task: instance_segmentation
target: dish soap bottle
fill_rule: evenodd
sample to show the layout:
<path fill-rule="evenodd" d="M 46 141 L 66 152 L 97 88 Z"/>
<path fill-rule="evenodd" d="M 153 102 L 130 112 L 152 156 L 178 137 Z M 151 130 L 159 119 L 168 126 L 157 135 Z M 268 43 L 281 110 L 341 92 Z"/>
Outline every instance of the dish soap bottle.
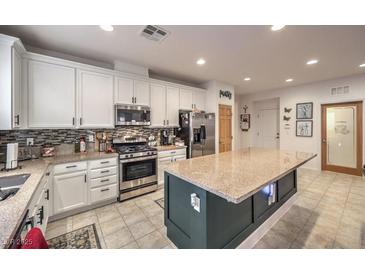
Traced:
<path fill-rule="evenodd" d="M 82 137 L 80 140 L 80 152 L 82 153 L 86 151 L 86 143 L 84 138 Z"/>

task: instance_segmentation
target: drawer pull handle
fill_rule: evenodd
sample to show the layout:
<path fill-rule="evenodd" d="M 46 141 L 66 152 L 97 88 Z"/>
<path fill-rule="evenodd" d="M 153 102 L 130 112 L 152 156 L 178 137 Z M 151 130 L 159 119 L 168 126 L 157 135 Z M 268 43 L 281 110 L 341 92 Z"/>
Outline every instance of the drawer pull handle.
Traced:
<path fill-rule="evenodd" d="M 78 166 L 76 165 L 69 165 L 71 166 L 66 166 L 66 168 L 74 168 Z"/>
<path fill-rule="evenodd" d="M 108 170 L 104 170 L 99 173 L 108 173 L 110 171 Z"/>
<path fill-rule="evenodd" d="M 106 164 L 110 162 L 108 161 L 105 161 L 101 162 L 101 164 Z"/>
<path fill-rule="evenodd" d="M 106 189 L 101 189 L 101 192 L 109 191 L 111 189 L 108 188 L 104 188 Z"/>
<path fill-rule="evenodd" d="M 108 182 L 110 180 L 108 179 L 105 179 L 101 180 L 101 182 Z"/>

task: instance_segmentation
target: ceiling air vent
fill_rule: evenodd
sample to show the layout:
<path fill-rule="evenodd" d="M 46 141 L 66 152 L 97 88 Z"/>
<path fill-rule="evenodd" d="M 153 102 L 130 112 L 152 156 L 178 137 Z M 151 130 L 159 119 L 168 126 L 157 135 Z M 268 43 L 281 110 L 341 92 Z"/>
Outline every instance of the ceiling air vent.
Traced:
<path fill-rule="evenodd" d="M 340 95 L 349 94 L 350 90 L 350 87 L 348 86 L 344 86 L 342 87 L 337 87 L 331 88 L 331 95 Z"/>
<path fill-rule="evenodd" d="M 154 25 L 148 25 L 144 27 L 141 32 L 141 35 L 146 38 L 153 41 L 160 42 L 167 38 L 167 35 L 168 37 L 170 33 L 162 28 L 158 26 Z"/>

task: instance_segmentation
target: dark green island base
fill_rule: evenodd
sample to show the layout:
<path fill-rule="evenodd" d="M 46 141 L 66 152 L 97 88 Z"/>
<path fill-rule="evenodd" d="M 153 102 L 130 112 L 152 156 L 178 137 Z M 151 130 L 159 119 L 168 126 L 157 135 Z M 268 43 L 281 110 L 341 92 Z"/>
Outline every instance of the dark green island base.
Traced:
<path fill-rule="evenodd" d="M 230 202 L 210 192 L 198 187 L 165 171 L 164 185 L 165 197 L 164 203 L 165 217 L 165 224 L 167 227 L 167 237 L 179 248 L 198 248 L 202 249 L 209 248 L 236 248 L 253 232 L 291 197 L 297 192 L 297 172 L 294 170 L 275 182 L 271 183 L 271 187 L 266 187 L 262 189 L 238 204 Z M 200 201 L 200 213 L 193 207 L 191 201 L 191 194 L 196 195 Z"/>

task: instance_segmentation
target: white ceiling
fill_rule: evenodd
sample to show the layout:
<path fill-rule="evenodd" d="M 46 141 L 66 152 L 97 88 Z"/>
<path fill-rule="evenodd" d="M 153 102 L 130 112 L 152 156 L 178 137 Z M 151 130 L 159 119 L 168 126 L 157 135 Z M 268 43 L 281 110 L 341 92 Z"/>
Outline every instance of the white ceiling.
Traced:
<path fill-rule="evenodd" d="M 16 36 L 22 39 L 25 44 L 45 49 L 103 62 L 111 63 L 115 60 L 121 60 L 148 67 L 153 73 L 180 80 L 197 84 L 213 79 L 226 82 L 235 85 L 241 93 L 260 91 L 351 75 L 365 72 L 365 68 L 358 68 L 359 64 L 365 63 L 365 26 L 288 26 L 278 32 L 272 32 L 269 26 L 162 26 L 172 34 L 165 41 L 158 43 L 146 39 L 138 35 L 143 26 L 114 26 L 114 32 L 105 32 L 97 26 L 0 26 L 0 32 Z M 307 66 L 306 61 L 313 58 L 319 59 L 319 63 L 312 66 Z M 206 58 L 206 64 L 198 67 L 195 62 L 200 57 Z M 294 78 L 292 83 L 285 83 L 286 78 Z M 243 77 L 251 77 L 251 81 L 247 82 L 243 81 Z"/>

